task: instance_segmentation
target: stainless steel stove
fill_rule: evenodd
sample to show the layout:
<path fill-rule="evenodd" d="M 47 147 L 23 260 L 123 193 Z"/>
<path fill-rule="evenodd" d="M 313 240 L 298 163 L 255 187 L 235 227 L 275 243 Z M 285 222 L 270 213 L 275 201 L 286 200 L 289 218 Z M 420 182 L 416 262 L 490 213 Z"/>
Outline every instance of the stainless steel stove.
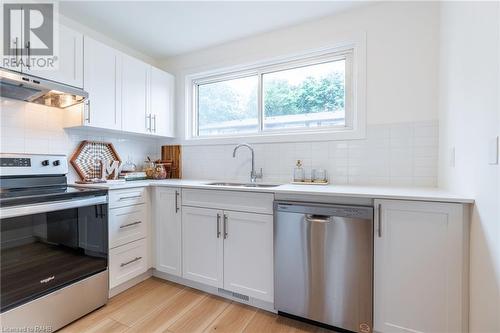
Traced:
<path fill-rule="evenodd" d="M 106 303 L 108 296 L 108 233 L 107 190 L 72 187 L 67 184 L 68 162 L 64 155 L 46 155 L 0 154 L 0 310 L 0 323 L 2 331 L 41 329 L 45 331 L 54 331 Z"/>

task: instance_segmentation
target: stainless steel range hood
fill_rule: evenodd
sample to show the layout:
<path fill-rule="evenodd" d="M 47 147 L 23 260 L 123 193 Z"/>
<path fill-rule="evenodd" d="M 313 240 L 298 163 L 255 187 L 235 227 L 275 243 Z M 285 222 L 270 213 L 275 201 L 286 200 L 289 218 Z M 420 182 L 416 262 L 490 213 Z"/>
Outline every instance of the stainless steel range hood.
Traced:
<path fill-rule="evenodd" d="M 16 72 L 2 68 L 0 68 L 0 96 L 3 97 L 26 101 L 53 107 L 64 108 L 83 102 L 88 97 L 88 93 L 81 89 L 67 85 L 21 73 Z"/>

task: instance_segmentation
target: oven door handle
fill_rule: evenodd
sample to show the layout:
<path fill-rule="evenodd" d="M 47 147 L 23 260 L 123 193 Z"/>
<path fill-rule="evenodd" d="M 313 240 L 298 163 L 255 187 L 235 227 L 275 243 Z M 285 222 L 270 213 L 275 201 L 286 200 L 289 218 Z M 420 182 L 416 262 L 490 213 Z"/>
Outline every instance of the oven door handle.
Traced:
<path fill-rule="evenodd" d="M 81 199 L 65 200 L 60 201 L 39 203 L 30 205 L 15 207 L 5 207 L 0 209 L 0 218 L 2 219 L 29 215 L 54 211 L 62 210 L 95 205 L 103 204 L 107 204 L 107 196 L 96 196 L 98 197 L 93 197 Z"/>

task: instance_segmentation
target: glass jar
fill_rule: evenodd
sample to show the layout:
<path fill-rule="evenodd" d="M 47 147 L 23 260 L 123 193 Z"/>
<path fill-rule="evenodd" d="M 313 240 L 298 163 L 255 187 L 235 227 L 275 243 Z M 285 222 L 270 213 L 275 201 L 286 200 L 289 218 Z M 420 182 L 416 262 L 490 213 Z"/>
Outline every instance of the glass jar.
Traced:
<path fill-rule="evenodd" d="M 152 179 L 154 175 L 155 169 L 155 164 L 153 161 L 147 160 L 144 164 L 144 169 L 147 178 Z"/>

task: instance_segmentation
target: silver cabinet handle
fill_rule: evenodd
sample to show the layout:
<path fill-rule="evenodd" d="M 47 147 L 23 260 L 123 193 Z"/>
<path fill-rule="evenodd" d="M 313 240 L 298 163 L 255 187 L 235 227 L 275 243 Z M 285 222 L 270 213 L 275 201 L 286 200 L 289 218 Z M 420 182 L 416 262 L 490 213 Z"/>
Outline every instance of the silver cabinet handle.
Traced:
<path fill-rule="evenodd" d="M 119 200 L 123 200 L 134 199 L 140 198 L 143 196 L 141 195 L 135 195 L 133 196 L 128 196 L 120 197 Z"/>
<path fill-rule="evenodd" d="M 26 45 L 27 51 L 27 68 L 29 69 L 31 68 L 30 61 L 31 52 L 30 51 L 30 41 L 27 41 Z"/>
<path fill-rule="evenodd" d="M 178 202 L 178 198 L 180 194 L 179 191 L 176 190 L 175 193 L 175 212 L 177 213 L 179 210 Z"/>
<path fill-rule="evenodd" d="M 90 124 L 91 117 L 90 110 L 90 100 L 86 100 L 85 104 L 85 108 L 84 112 L 85 116 L 84 118 L 84 122 L 88 122 L 86 123 Z"/>
<path fill-rule="evenodd" d="M 123 225 L 122 225 L 118 228 L 121 228 L 119 229 L 124 228 L 140 224 L 143 222 L 141 221 L 137 221 L 135 222 L 130 223 Z"/>
<path fill-rule="evenodd" d="M 382 236 L 382 205 L 380 204 L 379 203 L 377 208 L 378 210 L 378 214 L 377 218 L 378 218 L 377 224 L 378 232 L 378 237 L 381 238 Z"/>
<path fill-rule="evenodd" d="M 146 128 L 150 133 L 151 131 L 151 114 L 147 114 L 149 115 L 146 115 Z"/>
<path fill-rule="evenodd" d="M 223 221 L 223 229 L 224 237 L 222 238 L 227 239 L 228 237 L 227 224 L 228 218 L 226 214 L 224 214 Z"/>
<path fill-rule="evenodd" d="M 331 222 L 330 216 L 321 215 L 307 214 L 306 213 L 305 222 L 322 223 L 327 223 Z"/>
<path fill-rule="evenodd" d="M 152 118 L 153 122 L 153 126 L 154 126 L 152 130 L 152 132 L 155 132 L 156 134 L 156 128 L 157 130 L 156 125 L 156 115 L 153 115 Z"/>
<path fill-rule="evenodd" d="M 135 258 L 127 262 L 123 263 L 120 264 L 120 267 L 123 267 L 135 262 L 140 260 L 143 258 L 141 257 L 135 257 Z"/>
<path fill-rule="evenodd" d="M 220 230 L 220 219 L 221 217 L 219 213 L 217 213 L 217 238 L 220 238 L 221 233 Z"/>
<path fill-rule="evenodd" d="M 16 37 L 15 40 L 15 61 L 16 63 L 15 65 L 17 68 L 18 64 L 18 47 L 19 49 L 18 41 L 18 37 Z"/>

